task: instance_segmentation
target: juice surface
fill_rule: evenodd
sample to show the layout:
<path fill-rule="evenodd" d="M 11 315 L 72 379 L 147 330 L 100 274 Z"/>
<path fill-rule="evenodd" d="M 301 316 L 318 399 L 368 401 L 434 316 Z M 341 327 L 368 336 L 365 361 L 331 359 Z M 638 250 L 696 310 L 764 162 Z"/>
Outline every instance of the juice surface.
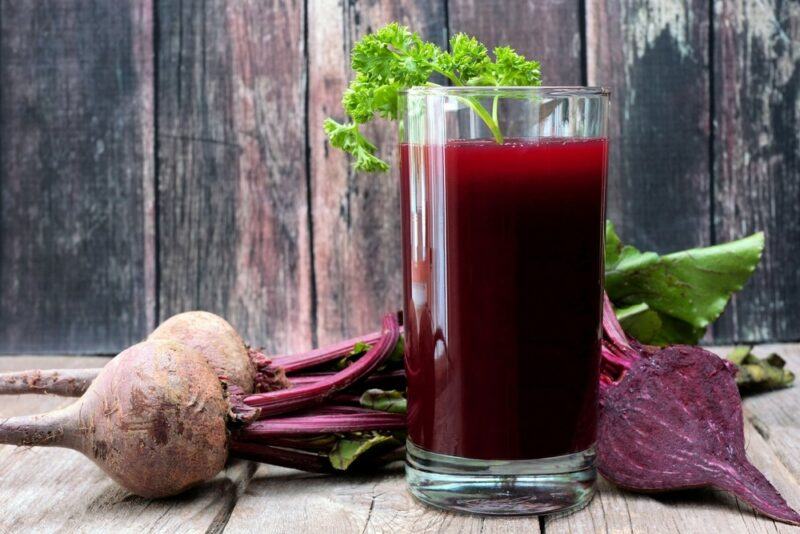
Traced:
<path fill-rule="evenodd" d="M 603 261 L 604 210 L 607 146 L 606 139 L 554 139 L 508 140 L 503 144 L 482 140 L 449 142 L 444 145 L 401 145 L 406 353 L 409 406 L 409 437 L 416 445 L 433 452 L 477 459 L 530 459 L 551 457 L 585 450 L 594 443 L 596 432 Z"/>

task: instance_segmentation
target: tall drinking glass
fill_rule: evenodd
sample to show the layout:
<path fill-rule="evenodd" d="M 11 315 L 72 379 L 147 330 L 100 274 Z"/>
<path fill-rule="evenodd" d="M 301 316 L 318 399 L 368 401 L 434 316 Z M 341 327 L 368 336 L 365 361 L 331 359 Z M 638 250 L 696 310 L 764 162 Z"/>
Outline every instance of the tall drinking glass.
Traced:
<path fill-rule="evenodd" d="M 596 480 L 595 457 L 602 302 L 608 93 L 600 88 L 444 87 L 412 87 L 401 96 L 400 115 L 406 354 L 408 405 L 407 481 L 413 496 L 438 507 L 488 514 L 537 514 L 576 509 L 590 501 Z"/>

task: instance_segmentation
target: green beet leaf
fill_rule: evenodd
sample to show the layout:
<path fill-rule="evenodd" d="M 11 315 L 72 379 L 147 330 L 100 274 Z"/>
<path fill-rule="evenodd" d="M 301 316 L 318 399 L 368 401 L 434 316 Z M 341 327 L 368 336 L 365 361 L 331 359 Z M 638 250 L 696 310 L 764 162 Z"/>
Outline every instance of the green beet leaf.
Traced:
<path fill-rule="evenodd" d="M 751 346 L 738 346 L 733 349 L 727 358 L 735 364 L 739 369 L 736 377 L 736 381 L 742 391 L 749 392 L 763 391 L 788 387 L 794 382 L 795 374 L 784 368 L 786 362 L 777 354 L 773 353 L 765 358 L 760 358 L 753 354 Z"/>
<path fill-rule="evenodd" d="M 675 343 L 694 344 L 700 338 L 708 325 L 719 317 L 734 291 L 739 291 L 758 265 L 764 246 L 763 232 L 739 240 L 709 247 L 692 249 L 661 256 L 653 252 L 642 252 L 629 245 L 623 245 L 611 222 L 606 223 L 606 258 L 605 285 L 607 293 L 623 316 L 620 321 L 625 329 L 634 337 L 645 343 L 661 345 Z"/>
<path fill-rule="evenodd" d="M 626 333 L 644 344 L 663 346 L 674 344 L 694 344 L 703 336 L 705 329 L 694 327 L 686 322 L 653 310 L 645 302 L 634 305 L 616 309 L 616 315 Z"/>
<path fill-rule="evenodd" d="M 359 458 L 369 453 L 373 453 L 400 446 L 401 442 L 391 435 L 370 432 L 360 436 L 355 435 L 340 439 L 329 454 L 329 460 L 333 468 L 340 470 L 346 470 Z"/>
<path fill-rule="evenodd" d="M 385 391 L 376 388 L 365 391 L 360 398 L 360 404 L 364 407 L 392 413 L 405 414 L 407 407 L 406 399 L 401 392 L 394 390 Z"/>

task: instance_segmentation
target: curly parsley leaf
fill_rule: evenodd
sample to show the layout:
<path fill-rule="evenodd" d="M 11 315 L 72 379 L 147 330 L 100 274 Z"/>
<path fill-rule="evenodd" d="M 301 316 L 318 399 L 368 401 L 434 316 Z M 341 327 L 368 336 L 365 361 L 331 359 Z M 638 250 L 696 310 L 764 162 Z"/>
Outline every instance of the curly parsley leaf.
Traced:
<path fill-rule="evenodd" d="M 355 156 L 355 169 L 368 172 L 387 171 L 389 167 L 387 163 L 374 155 L 376 147 L 371 143 L 360 133 L 357 123 L 351 123 L 341 124 L 330 118 L 324 121 L 324 129 L 329 138 L 331 145 Z"/>
<path fill-rule="evenodd" d="M 444 52 L 437 58 L 437 66 L 452 81 L 457 85 L 465 85 L 477 79 L 490 68 L 491 62 L 485 46 L 474 38 L 459 32 L 450 39 L 450 52 Z"/>
<path fill-rule="evenodd" d="M 493 70 L 496 85 L 517 86 L 525 86 L 529 85 L 538 86 L 541 82 L 541 75 L 540 64 L 535 61 L 529 61 L 510 47 L 498 47 L 494 49 L 494 53 L 496 60 Z"/>
<path fill-rule="evenodd" d="M 358 170 L 371 172 L 388 170 L 388 164 L 376 156 L 376 147 L 360 133 L 359 125 L 372 121 L 376 116 L 389 120 L 398 120 L 398 97 L 401 90 L 420 85 L 433 85 L 430 79 L 435 75 L 442 75 L 455 85 L 489 86 L 508 85 L 540 85 L 540 65 L 534 61 L 528 61 L 509 47 L 494 48 L 495 61 L 491 59 L 485 46 L 473 37 L 460 33 L 451 37 L 448 51 L 444 51 L 435 44 L 422 40 L 418 34 L 397 23 L 391 23 L 363 37 L 354 45 L 351 56 L 351 65 L 356 74 L 343 96 L 342 105 L 351 121 L 340 123 L 330 118 L 325 120 L 324 127 L 332 146 L 342 149 L 354 157 L 354 167 Z M 476 99 L 465 99 L 467 104 L 483 119 L 498 141 L 502 141 L 495 110 L 490 115 Z"/>

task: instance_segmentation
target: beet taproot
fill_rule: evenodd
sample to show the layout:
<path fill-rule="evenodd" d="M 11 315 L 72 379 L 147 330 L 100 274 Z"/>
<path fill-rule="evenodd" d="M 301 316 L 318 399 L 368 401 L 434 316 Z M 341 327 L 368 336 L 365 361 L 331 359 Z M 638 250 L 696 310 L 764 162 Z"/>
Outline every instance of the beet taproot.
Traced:
<path fill-rule="evenodd" d="M 0 373 L 0 394 L 7 394 L 12 395 L 28 393 L 51 394 L 68 397 L 79 397 L 85 392 L 99 373 L 101 368 L 67 369 L 55 369 L 41 370 L 37 369 Z"/>
<path fill-rule="evenodd" d="M 228 408 L 219 379 L 200 354 L 184 345 L 172 340 L 148 340 L 126 349 L 105 366 L 82 397 L 68 407 L 42 415 L 13 417 L 0 422 L 0 443 L 28 446 L 66 447 L 83 453 L 123 487 L 143 497 L 161 497 L 176 494 L 213 477 L 223 468 L 228 454 L 226 419 Z"/>

